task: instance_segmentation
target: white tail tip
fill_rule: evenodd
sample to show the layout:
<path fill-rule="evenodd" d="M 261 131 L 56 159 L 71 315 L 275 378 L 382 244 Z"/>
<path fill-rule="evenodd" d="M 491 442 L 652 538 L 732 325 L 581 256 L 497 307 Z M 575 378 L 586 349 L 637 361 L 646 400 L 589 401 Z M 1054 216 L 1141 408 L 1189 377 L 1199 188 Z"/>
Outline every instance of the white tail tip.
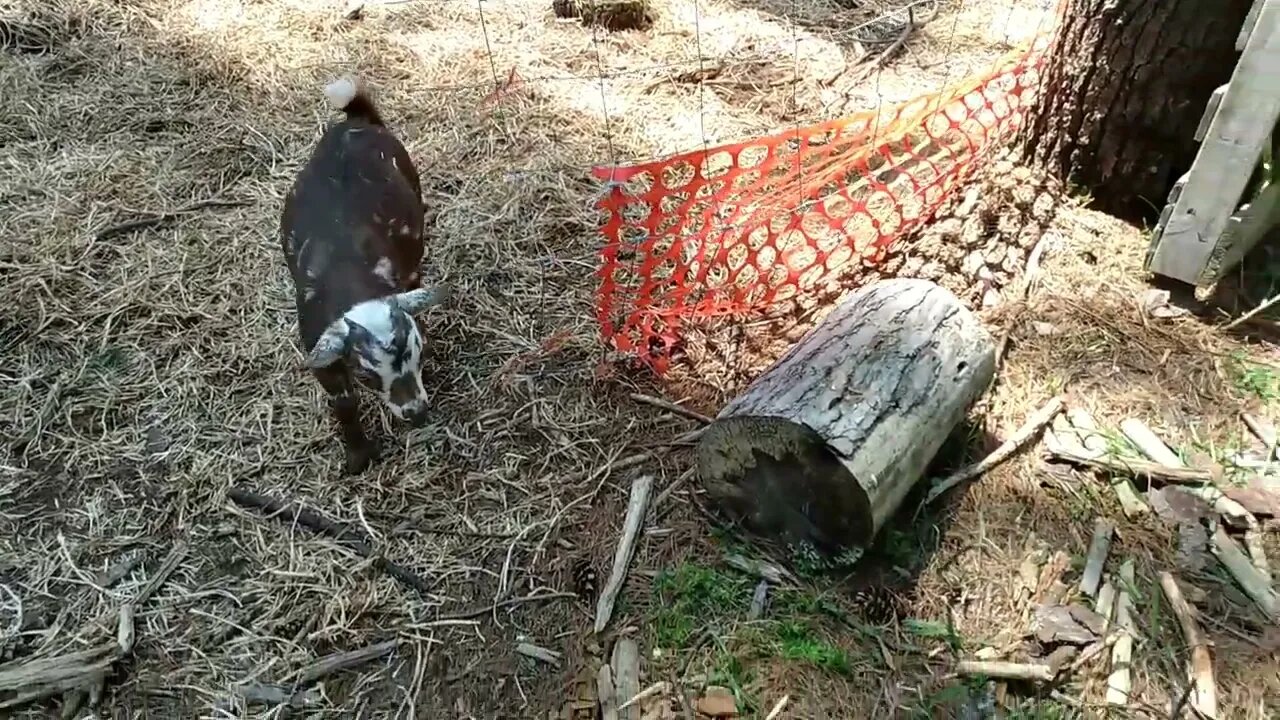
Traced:
<path fill-rule="evenodd" d="M 337 110 L 343 110 L 358 96 L 361 90 L 361 84 L 357 77 L 347 75 L 328 84 L 324 89 L 324 96 L 333 108 Z"/>

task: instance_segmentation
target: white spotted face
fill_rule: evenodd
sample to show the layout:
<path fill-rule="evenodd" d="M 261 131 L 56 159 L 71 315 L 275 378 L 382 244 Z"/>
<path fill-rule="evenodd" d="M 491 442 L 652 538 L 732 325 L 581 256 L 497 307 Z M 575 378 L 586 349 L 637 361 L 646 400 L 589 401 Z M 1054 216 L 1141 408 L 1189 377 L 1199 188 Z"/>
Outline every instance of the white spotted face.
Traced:
<path fill-rule="evenodd" d="M 377 394 L 397 418 L 416 424 L 426 420 L 427 396 L 421 377 L 422 336 L 412 316 L 391 298 L 366 301 L 355 306 L 344 315 L 348 329 L 348 347 L 356 377 L 360 383 Z"/>

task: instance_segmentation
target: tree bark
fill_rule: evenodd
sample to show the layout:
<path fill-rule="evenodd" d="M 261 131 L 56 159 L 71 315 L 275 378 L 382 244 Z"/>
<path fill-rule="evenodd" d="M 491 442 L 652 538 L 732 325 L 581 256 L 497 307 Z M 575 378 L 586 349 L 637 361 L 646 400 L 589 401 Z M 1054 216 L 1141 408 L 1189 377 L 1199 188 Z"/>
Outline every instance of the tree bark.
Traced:
<path fill-rule="evenodd" d="M 697 451 L 698 473 L 709 493 L 731 518 L 757 533 L 830 555 L 867 547 L 924 472 L 940 446 L 990 384 L 996 370 L 991 336 L 954 295 L 928 280 L 898 279 L 873 284 L 851 295 L 738 397 L 728 404 L 702 435 Z"/>
<path fill-rule="evenodd" d="M 1239 56 L 1234 44 L 1253 0 L 1069 0 L 1049 55 L 1037 108 L 1032 111 L 1026 138 L 1028 157 L 1059 179 L 1089 192 L 1096 208 L 1131 221 L 1155 221 L 1174 183 L 1191 165 L 1198 147 L 1194 135 L 1212 91 L 1229 80 Z"/>

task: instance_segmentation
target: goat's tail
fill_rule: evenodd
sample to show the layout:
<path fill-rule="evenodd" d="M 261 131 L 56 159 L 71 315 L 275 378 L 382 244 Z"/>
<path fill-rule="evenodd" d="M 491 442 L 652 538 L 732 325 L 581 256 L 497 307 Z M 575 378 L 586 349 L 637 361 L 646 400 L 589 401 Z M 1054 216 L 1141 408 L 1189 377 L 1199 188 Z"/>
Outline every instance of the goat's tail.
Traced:
<path fill-rule="evenodd" d="M 324 89 L 325 98 L 336 109 L 345 112 L 348 118 L 361 119 L 371 124 L 378 125 L 385 125 L 364 84 L 359 78 L 353 75 L 347 75 L 328 84 Z"/>

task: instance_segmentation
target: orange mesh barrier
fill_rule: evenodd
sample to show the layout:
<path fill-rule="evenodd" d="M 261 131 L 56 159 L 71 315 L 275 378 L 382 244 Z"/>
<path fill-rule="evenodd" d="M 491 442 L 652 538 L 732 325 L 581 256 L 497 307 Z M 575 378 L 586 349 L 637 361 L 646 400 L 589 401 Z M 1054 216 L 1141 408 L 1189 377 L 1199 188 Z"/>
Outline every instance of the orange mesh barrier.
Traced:
<path fill-rule="evenodd" d="M 806 293 L 866 264 L 878 263 L 895 241 L 924 223 L 986 153 L 1006 141 L 1020 125 L 1034 93 L 1047 41 L 1041 37 L 1033 45 L 1009 54 L 988 74 L 973 78 L 947 94 L 922 97 L 890 109 L 789 130 L 742 143 L 719 146 L 635 165 L 594 167 L 593 174 L 611 185 L 598 204 L 606 213 L 596 314 L 606 340 L 622 352 L 633 353 L 660 374 L 666 371 L 685 319 L 759 310 Z"/>

